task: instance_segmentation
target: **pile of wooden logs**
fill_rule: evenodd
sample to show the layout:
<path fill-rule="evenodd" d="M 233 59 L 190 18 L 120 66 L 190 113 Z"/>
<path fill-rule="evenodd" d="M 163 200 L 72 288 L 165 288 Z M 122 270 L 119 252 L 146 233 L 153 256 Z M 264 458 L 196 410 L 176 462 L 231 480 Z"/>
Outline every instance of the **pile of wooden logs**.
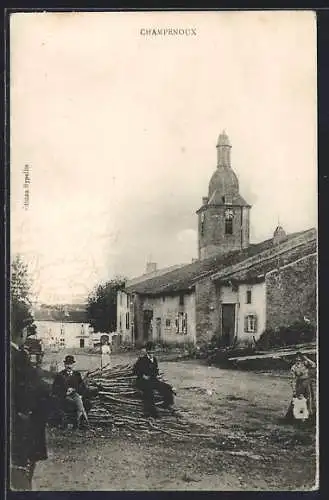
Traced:
<path fill-rule="evenodd" d="M 89 413 L 88 417 L 90 425 L 100 427 L 104 426 L 119 427 L 123 427 L 137 433 L 139 431 L 153 434 L 160 433 L 168 434 L 177 438 L 182 437 L 186 437 L 187 432 L 191 430 L 191 425 L 176 411 L 171 411 L 158 408 L 159 416 L 157 420 L 146 418 L 143 413 L 143 405 L 141 395 L 134 384 L 135 378 L 132 372 L 132 366 L 128 365 L 118 365 L 111 368 L 106 366 L 102 368 L 86 374 L 85 381 L 91 390 L 97 388 L 98 393 L 93 402 L 93 406 Z M 161 405 L 162 401 L 159 395 L 155 394 L 155 400 L 157 406 Z M 204 435 L 199 437 L 210 437 Z"/>

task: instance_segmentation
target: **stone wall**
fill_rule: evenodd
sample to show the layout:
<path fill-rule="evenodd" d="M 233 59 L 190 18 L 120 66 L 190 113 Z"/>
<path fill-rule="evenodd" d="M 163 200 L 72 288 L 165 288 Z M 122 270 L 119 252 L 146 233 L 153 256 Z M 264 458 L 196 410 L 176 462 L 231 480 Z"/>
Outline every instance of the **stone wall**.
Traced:
<path fill-rule="evenodd" d="M 199 220 L 199 258 L 204 259 L 216 254 L 225 253 L 234 250 L 241 249 L 249 245 L 249 209 L 235 206 L 210 206 L 198 214 Z M 233 234 L 225 234 L 225 212 L 228 208 L 232 209 L 234 213 L 233 222 Z M 204 217 L 203 223 L 201 223 L 201 217 Z M 244 229 L 241 231 L 241 226 Z"/>
<path fill-rule="evenodd" d="M 288 326 L 294 322 L 300 320 L 305 316 L 316 323 L 317 313 L 316 299 L 317 277 L 317 260 L 315 255 L 310 255 L 280 270 L 270 273 L 266 277 L 266 301 L 267 307 L 266 324 L 266 328 L 276 328 L 282 326 Z"/>
<path fill-rule="evenodd" d="M 196 283 L 195 296 L 196 324 L 196 343 L 201 344 L 209 342 L 213 335 L 219 334 L 219 321 L 220 313 L 218 293 L 216 286 L 209 278 Z"/>

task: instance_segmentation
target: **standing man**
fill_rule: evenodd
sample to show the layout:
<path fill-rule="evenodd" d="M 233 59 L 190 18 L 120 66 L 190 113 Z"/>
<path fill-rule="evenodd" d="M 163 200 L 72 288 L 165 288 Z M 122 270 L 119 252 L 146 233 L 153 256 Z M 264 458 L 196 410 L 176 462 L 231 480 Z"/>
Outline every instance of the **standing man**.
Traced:
<path fill-rule="evenodd" d="M 168 409 L 174 404 L 173 391 L 171 386 L 159 380 L 159 372 L 157 359 L 152 352 L 152 345 L 149 341 L 142 351 L 142 355 L 135 364 L 133 370 L 134 375 L 136 375 L 136 387 L 142 391 L 144 406 L 144 410 L 145 416 L 151 416 L 157 419 L 158 415 L 156 409 L 154 398 L 154 391 L 156 390 L 164 400 L 162 406 L 163 408 Z"/>
<path fill-rule="evenodd" d="M 36 464 L 39 460 L 47 460 L 46 425 L 49 407 L 49 387 L 40 377 L 37 371 L 30 363 L 29 356 L 23 348 L 27 335 L 27 331 L 25 327 L 21 332 L 12 332 L 10 361 L 11 367 L 11 412 L 10 473 L 10 482 L 12 490 L 23 491 L 32 490 L 32 480 Z"/>

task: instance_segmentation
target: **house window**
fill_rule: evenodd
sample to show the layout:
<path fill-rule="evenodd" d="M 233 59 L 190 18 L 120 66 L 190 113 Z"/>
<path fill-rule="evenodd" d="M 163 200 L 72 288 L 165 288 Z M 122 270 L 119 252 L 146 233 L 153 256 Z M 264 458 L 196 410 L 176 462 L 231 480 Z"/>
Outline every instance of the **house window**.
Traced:
<path fill-rule="evenodd" d="M 120 305 L 122 305 L 122 294 L 120 291 Z"/>
<path fill-rule="evenodd" d="M 170 319 L 166 319 L 166 324 L 165 322 L 166 328 L 170 328 L 171 324 L 171 320 Z"/>
<path fill-rule="evenodd" d="M 165 303 L 166 298 L 164 295 L 162 298 L 163 303 L 164 301 Z"/>
<path fill-rule="evenodd" d="M 179 305 L 182 306 L 184 305 L 184 295 L 182 294 L 180 294 L 179 299 Z"/>
<path fill-rule="evenodd" d="M 247 290 L 246 293 L 246 304 L 251 304 L 252 302 L 252 292 L 251 290 Z"/>
<path fill-rule="evenodd" d="M 128 311 L 126 314 L 126 329 L 128 330 L 130 326 L 130 322 L 129 313 Z"/>
<path fill-rule="evenodd" d="M 187 314 L 185 313 L 182 318 L 182 332 L 185 336 L 187 333 Z"/>
<path fill-rule="evenodd" d="M 185 313 L 179 313 L 178 316 L 175 321 L 176 331 L 177 334 L 187 334 L 187 314 Z"/>
<path fill-rule="evenodd" d="M 250 333 L 256 333 L 257 331 L 257 319 L 256 315 L 252 314 L 245 316 L 245 332 Z"/>
<path fill-rule="evenodd" d="M 127 307 L 129 310 L 129 295 L 125 296 L 127 297 Z"/>

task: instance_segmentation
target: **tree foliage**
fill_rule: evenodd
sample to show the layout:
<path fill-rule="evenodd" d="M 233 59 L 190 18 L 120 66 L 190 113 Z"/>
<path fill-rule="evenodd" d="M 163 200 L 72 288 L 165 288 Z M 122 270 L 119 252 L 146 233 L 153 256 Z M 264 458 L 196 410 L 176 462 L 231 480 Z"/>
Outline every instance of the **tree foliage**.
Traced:
<path fill-rule="evenodd" d="M 28 335 L 35 333 L 34 319 L 31 310 L 32 310 L 31 297 L 31 281 L 29 276 L 27 267 L 20 255 L 16 255 L 11 265 L 11 279 L 10 283 L 11 295 L 11 334 L 15 337 L 21 334 L 25 327 L 28 331 Z"/>
<path fill-rule="evenodd" d="M 88 298 L 87 311 L 87 316 L 90 326 L 92 326 L 95 332 L 108 333 L 116 331 L 117 327 L 117 292 L 125 288 L 126 278 L 118 277 L 114 279 L 98 285 L 95 288 L 90 294 Z"/>

